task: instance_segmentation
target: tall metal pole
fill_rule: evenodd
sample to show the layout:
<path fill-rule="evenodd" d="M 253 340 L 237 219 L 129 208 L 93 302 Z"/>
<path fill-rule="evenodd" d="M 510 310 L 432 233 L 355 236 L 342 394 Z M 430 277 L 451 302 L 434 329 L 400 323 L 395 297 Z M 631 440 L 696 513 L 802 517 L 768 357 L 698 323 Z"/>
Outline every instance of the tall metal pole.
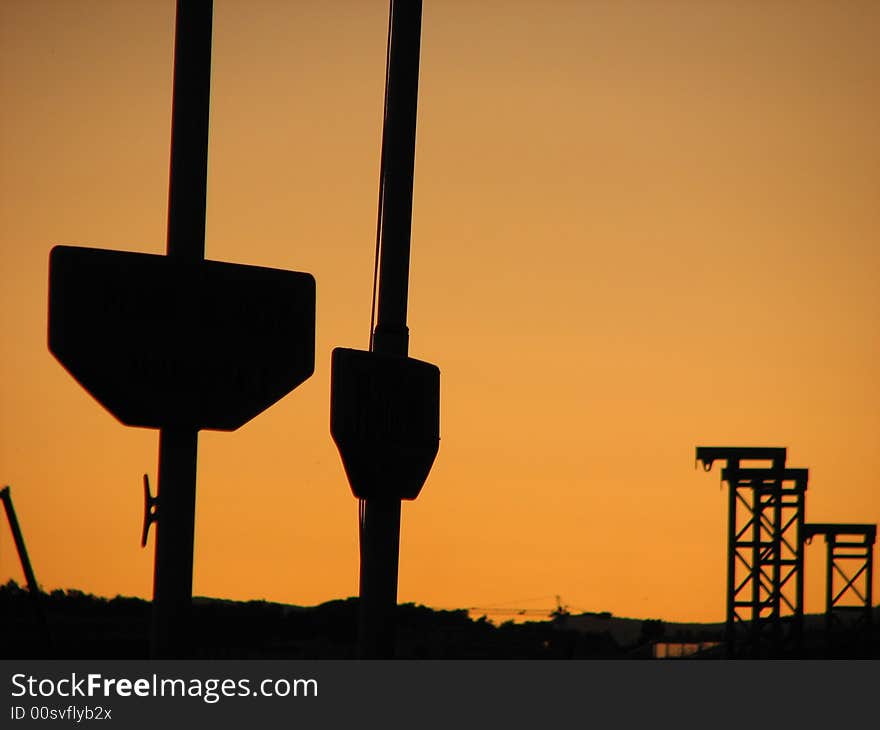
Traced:
<path fill-rule="evenodd" d="M 411 231 L 422 2 L 418 0 L 392 0 L 390 10 L 391 18 L 386 116 L 383 133 L 383 182 L 382 229 L 377 321 L 372 348 L 374 352 L 406 357 L 408 353 L 407 305 Z M 366 499 L 361 536 L 359 635 L 359 656 L 363 658 L 392 658 L 394 653 L 401 509 L 400 499 Z"/>
<path fill-rule="evenodd" d="M 192 591 L 197 447 L 198 432 L 193 428 L 162 428 L 159 433 L 158 508 L 156 524 L 156 536 L 151 644 L 151 658 L 184 658 L 189 653 L 188 636 Z"/>
<path fill-rule="evenodd" d="M 167 245 L 167 255 L 180 265 L 195 264 L 204 259 L 212 20 L 212 0 L 178 0 L 176 20 Z M 158 503 L 151 643 L 151 656 L 155 658 L 178 658 L 188 655 L 187 640 L 192 591 L 196 473 L 198 430 L 190 423 L 161 428 L 159 436 Z"/>

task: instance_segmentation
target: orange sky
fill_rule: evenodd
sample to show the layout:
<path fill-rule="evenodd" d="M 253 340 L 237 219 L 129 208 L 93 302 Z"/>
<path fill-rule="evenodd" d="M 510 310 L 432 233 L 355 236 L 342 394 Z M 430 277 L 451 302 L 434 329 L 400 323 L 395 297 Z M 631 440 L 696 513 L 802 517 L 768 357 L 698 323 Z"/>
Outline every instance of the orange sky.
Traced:
<path fill-rule="evenodd" d="M 556 593 L 573 608 L 671 620 L 720 620 L 724 612 L 725 500 L 717 475 L 693 470 L 694 445 L 788 445 L 790 465 L 809 468 L 808 521 L 879 522 L 880 359 L 880 53 L 876 42 L 880 5 L 875 2 L 635 2 L 425 0 L 415 184 L 410 305 L 410 355 L 439 364 L 442 374 L 441 450 L 421 497 L 404 507 L 399 599 L 440 607 L 495 606 L 552 607 Z M 329 432 L 329 358 L 333 346 L 367 346 L 387 18 L 386 1 L 216 1 L 206 251 L 209 258 L 311 272 L 318 282 L 316 365 L 313 379 L 234 434 L 203 432 L 200 439 L 194 593 L 310 604 L 357 593 L 356 507 Z M 165 248 L 174 2 L 42 1 L 0 4 L 0 463 L 0 484 L 10 484 L 37 576 L 44 588 L 73 587 L 103 595 L 151 595 L 153 550 L 138 547 L 142 513 L 141 474 L 156 475 L 157 433 L 123 427 L 80 389 L 46 347 L 48 253 L 57 242 L 162 254 Z M 808 547 L 807 611 L 823 610 L 824 545 Z M 0 525 L 0 581 L 22 578 L 6 524 Z"/>

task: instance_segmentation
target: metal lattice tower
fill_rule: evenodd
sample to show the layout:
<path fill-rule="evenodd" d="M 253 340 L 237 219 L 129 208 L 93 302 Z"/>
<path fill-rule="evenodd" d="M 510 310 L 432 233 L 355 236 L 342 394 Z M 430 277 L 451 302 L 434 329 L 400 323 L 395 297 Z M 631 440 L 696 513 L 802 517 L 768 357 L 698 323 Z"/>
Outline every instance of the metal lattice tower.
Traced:
<path fill-rule="evenodd" d="M 825 628 L 829 650 L 849 648 L 848 644 L 866 646 L 871 637 L 872 613 L 873 554 L 877 528 L 875 524 L 844 524 L 812 523 L 804 526 L 803 538 L 807 542 L 817 535 L 824 535 L 827 548 Z"/>
<path fill-rule="evenodd" d="M 725 639 L 728 656 L 777 656 L 797 652 L 801 647 L 803 618 L 803 536 L 805 494 L 808 478 L 807 469 L 785 469 L 786 450 L 782 448 L 698 447 L 696 456 L 708 471 L 715 460 L 726 460 L 721 479 L 729 484 L 726 624 Z M 762 462 L 762 468 L 754 468 L 751 463 Z"/>
<path fill-rule="evenodd" d="M 808 469 L 738 469 L 730 467 L 722 471 L 722 479 L 729 484 L 730 504 L 728 548 L 727 624 L 726 629 L 729 655 L 774 656 L 798 651 L 801 647 L 803 616 L 803 543 L 804 507 L 808 476 Z"/>

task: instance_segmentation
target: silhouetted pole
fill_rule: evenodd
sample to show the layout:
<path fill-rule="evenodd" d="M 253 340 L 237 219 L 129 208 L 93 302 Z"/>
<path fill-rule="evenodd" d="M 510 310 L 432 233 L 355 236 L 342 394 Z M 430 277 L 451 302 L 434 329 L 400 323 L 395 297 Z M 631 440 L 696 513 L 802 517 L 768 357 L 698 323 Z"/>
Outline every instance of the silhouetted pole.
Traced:
<path fill-rule="evenodd" d="M 182 264 L 201 262 L 204 256 L 212 22 L 212 0 L 178 0 L 176 20 L 167 245 L 167 255 Z M 196 473 L 198 430 L 194 425 L 182 423 L 160 429 L 159 440 L 158 499 L 151 648 L 152 658 L 182 657 L 188 653 L 188 630 L 192 593 Z"/>
<path fill-rule="evenodd" d="M 826 602 L 825 621 L 826 649 L 830 651 L 832 645 L 834 596 L 833 591 L 834 541 L 835 537 L 833 533 L 825 535 L 827 553 L 826 570 Z"/>
<path fill-rule="evenodd" d="M 382 205 L 382 230 L 377 319 L 372 348 L 374 352 L 406 357 L 408 352 L 407 308 L 416 124 L 422 5 L 421 0 L 392 0 L 387 99 L 383 138 L 384 191 Z M 363 658 L 391 658 L 394 652 L 401 508 L 401 499 L 365 499 L 361 547 L 359 631 L 359 656 Z"/>
<path fill-rule="evenodd" d="M 8 485 L 0 491 L 0 499 L 2 499 L 18 555 L 25 577 L 36 618 L 44 632 L 45 648 L 48 653 L 52 651 L 52 639 L 46 611 L 43 602 L 43 595 L 39 587 L 34 574 L 12 500 L 10 487 Z"/>
<path fill-rule="evenodd" d="M 728 512 L 727 545 L 726 608 L 725 639 L 725 652 L 728 658 L 732 658 L 737 650 L 735 639 L 736 633 L 735 605 L 736 597 L 736 567 L 737 555 L 736 551 L 737 535 L 737 491 L 734 484 L 728 484 Z"/>
<path fill-rule="evenodd" d="M 22 566 L 29 592 L 35 597 L 40 593 L 38 585 L 34 575 L 20 527 L 14 508 L 11 497 L 10 487 L 6 486 L 0 492 L 0 499 L 2 499 L 18 555 Z"/>

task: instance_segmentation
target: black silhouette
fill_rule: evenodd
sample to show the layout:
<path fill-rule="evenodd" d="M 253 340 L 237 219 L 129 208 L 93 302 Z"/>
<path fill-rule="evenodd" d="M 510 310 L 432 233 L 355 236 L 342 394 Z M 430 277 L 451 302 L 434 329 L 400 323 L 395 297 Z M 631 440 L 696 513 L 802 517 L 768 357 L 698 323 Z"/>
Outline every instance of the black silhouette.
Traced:
<path fill-rule="evenodd" d="M 551 620 L 493 625 L 483 617 L 471 620 L 465 610 L 436 610 L 404 603 L 395 608 L 396 630 L 395 657 L 408 659 L 644 659 L 684 656 L 696 659 L 723 659 L 723 624 L 681 624 L 663 621 L 619 618 L 608 613 L 572 615 Z M 314 607 L 291 606 L 262 601 L 239 602 L 194 597 L 191 644 L 193 656 L 205 659 L 259 658 L 270 659 L 354 659 L 357 655 L 358 598 L 330 601 Z M 150 602 L 135 598 L 99 598 L 74 590 L 55 590 L 43 597 L 54 631 L 51 651 L 41 640 L 42 629 L 34 622 L 28 593 L 11 581 L 0 589 L 0 615 L 4 616 L 2 635 L 3 656 L 9 659 L 41 658 L 62 659 L 142 659 L 149 654 Z M 825 643 L 825 616 L 818 614 L 804 616 L 804 657 L 880 657 L 880 637 L 876 632 L 879 608 L 874 608 L 872 641 L 855 646 L 834 645 L 829 652 Z"/>
<path fill-rule="evenodd" d="M 12 500 L 10 487 L 7 485 L 0 491 L 0 495 L 10 528 L 29 591 L 32 595 L 37 596 L 40 592 L 32 567 Z"/>
<path fill-rule="evenodd" d="M 836 653 L 843 648 L 851 657 L 854 651 L 862 653 L 867 651 L 872 634 L 872 618 L 873 555 L 877 529 L 875 524 L 850 524 L 811 523 L 804 525 L 804 538 L 808 541 L 817 535 L 823 535 L 827 544 L 825 630 L 829 652 Z M 843 584 L 839 591 L 835 587 L 835 576 L 842 578 Z"/>
<path fill-rule="evenodd" d="M 784 469 L 786 449 L 697 447 L 697 458 L 708 470 L 715 459 L 727 461 L 720 477 L 729 485 L 727 600 L 725 644 L 729 656 L 777 656 L 787 652 L 798 652 L 801 645 L 803 613 L 803 540 L 804 506 L 808 475 L 807 469 Z M 742 461 L 770 461 L 766 468 L 742 468 Z"/>
<path fill-rule="evenodd" d="M 727 577 L 727 611 L 725 629 L 725 648 L 727 656 L 769 657 L 798 656 L 804 654 L 804 544 L 818 534 L 824 535 L 828 544 L 825 626 L 828 646 L 845 643 L 840 637 L 844 634 L 868 651 L 872 634 L 871 590 L 873 574 L 873 549 L 877 526 L 862 524 L 805 524 L 805 508 L 809 470 L 785 468 L 786 450 L 782 448 L 697 447 L 696 457 L 708 471 L 715 460 L 727 461 L 720 477 L 729 485 Z M 859 560 L 852 577 L 843 570 L 842 560 Z M 835 593 L 832 589 L 835 572 L 844 578 L 843 588 Z M 765 461 L 764 468 L 743 467 L 745 461 Z M 860 600 L 857 606 L 843 602 L 854 595 Z M 867 583 L 860 592 L 857 582 L 863 575 Z M 854 613 L 857 621 L 849 622 L 840 617 Z M 851 653 L 852 645 L 843 648 Z"/>
<path fill-rule="evenodd" d="M 125 424 L 159 429 L 158 495 L 147 499 L 143 543 L 150 523 L 157 523 L 151 655 L 158 657 L 186 657 L 191 598 L 198 430 L 203 429 L 235 430 L 309 378 L 314 371 L 315 281 L 307 274 L 204 260 L 212 21 L 212 0 L 177 0 L 167 246 L 166 257 L 56 245 L 50 259 L 49 348 L 88 392 Z"/>
<path fill-rule="evenodd" d="M 34 639 L 35 646 L 43 646 L 49 653 L 53 647 L 52 638 L 44 604 L 44 597 L 36 580 L 12 500 L 11 489 L 7 484 L 0 492 L 7 518 L 25 578 L 28 589 L 29 602 L 38 627 L 38 632 Z"/>
<path fill-rule="evenodd" d="M 408 357 L 407 308 L 422 0 L 391 1 L 377 236 L 378 309 L 369 352 L 338 348 L 333 351 L 331 384 L 331 432 L 338 447 L 354 494 L 361 500 L 359 655 L 364 658 L 391 658 L 394 654 L 394 609 L 397 597 L 401 499 L 415 499 L 423 485 L 439 449 L 439 368 Z"/>

